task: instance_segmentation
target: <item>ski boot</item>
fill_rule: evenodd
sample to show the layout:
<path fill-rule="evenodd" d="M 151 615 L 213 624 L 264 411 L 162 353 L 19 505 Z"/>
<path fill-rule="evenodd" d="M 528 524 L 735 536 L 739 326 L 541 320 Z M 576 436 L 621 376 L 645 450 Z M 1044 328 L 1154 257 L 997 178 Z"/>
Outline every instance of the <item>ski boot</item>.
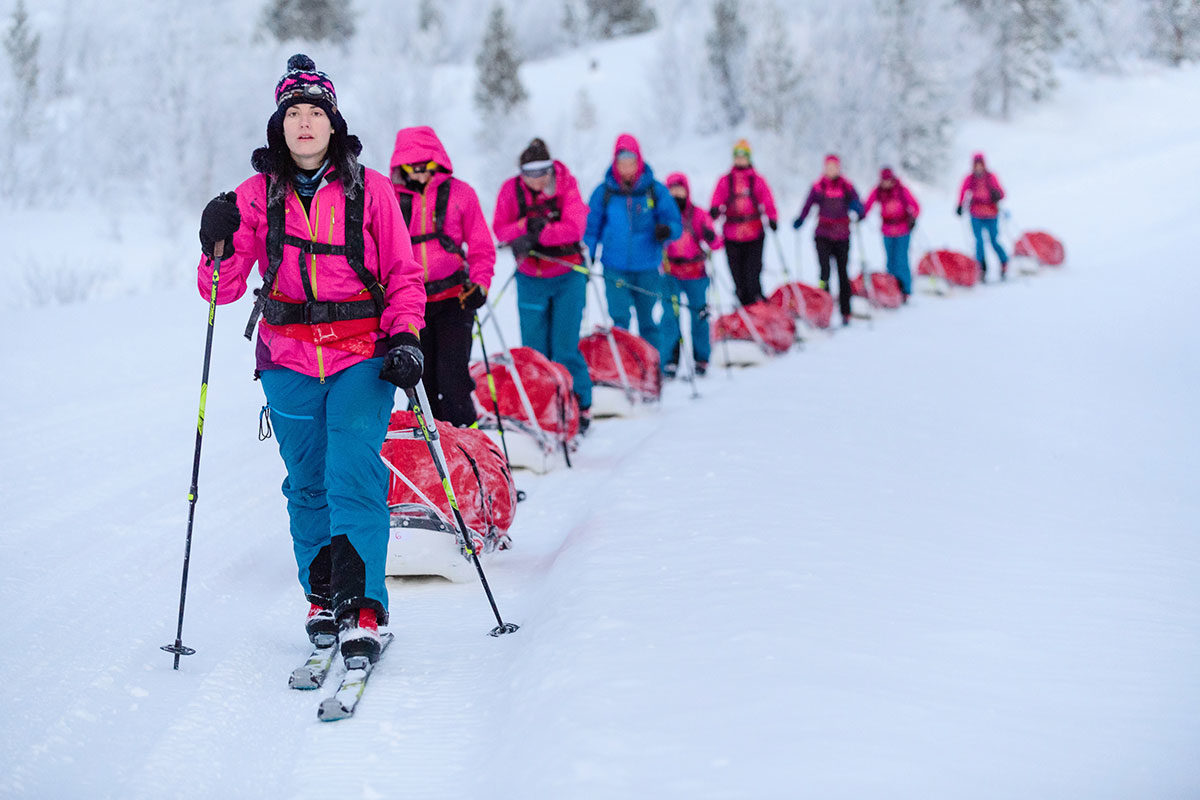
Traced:
<path fill-rule="evenodd" d="M 311 603 L 305 625 L 306 632 L 311 642 L 315 647 L 324 648 L 333 646 L 337 642 L 338 627 L 332 611 L 315 603 Z"/>
<path fill-rule="evenodd" d="M 369 608 L 347 610 L 338 618 L 341 654 L 348 669 L 358 669 L 378 660 L 382 648 L 378 628 L 376 610 Z"/>
<path fill-rule="evenodd" d="M 707 361 L 695 361 L 695 372 L 697 376 L 705 376 L 707 371 L 708 365 Z"/>
<path fill-rule="evenodd" d="M 850 325 L 851 315 L 849 314 L 843 314 L 842 317 L 842 327 L 846 327 Z"/>
<path fill-rule="evenodd" d="M 663 374 L 665 379 L 670 380 L 674 379 L 677 374 L 677 363 L 667 363 L 663 368 Z"/>
<path fill-rule="evenodd" d="M 1007 262 L 1000 264 L 1000 281 L 1006 281 L 1008 269 L 1008 265 Z"/>
<path fill-rule="evenodd" d="M 588 433 L 592 419 L 590 407 L 584 408 L 580 407 L 579 426 L 579 433 L 582 435 Z"/>

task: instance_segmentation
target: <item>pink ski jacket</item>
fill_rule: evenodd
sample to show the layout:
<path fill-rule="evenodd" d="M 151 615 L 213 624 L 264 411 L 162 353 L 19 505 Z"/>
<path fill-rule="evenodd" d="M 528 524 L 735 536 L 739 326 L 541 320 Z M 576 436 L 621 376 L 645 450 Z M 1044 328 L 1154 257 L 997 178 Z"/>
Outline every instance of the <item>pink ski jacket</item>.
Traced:
<path fill-rule="evenodd" d="M 559 260 L 578 265 L 584 260 L 576 247 L 585 233 L 589 210 L 580 193 L 577 181 L 565 165 L 555 160 L 553 182 L 547 193 L 534 194 L 519 176 L 515 176 L 504 183 L 498 193 L 493 219 L 493 228 L 498 239 L 503 243 L 510 242 L 526 234 L 529 219 L 542 216 L 548 220 L 538 235 L 537 244 Z M 570 267 L 547 260 L 530 256 L 518 263 L 518 270 L 523 274 L 535 277 L 556 277 L 571 271 Z M 523 206 L 526 214 L 520 214 Z"/>
<path fill-rule="evenodd" d="M 263 318 L 258 325 L 257 363 L 260 370 L 279 366 L 320 379 L 384 352 L 386 337 L 403 332 L 417 333 L 422 326 L 425 294 L 419 265 L 414 261 L 409 237 L 389 179 L 374 170 L 365 169 L 364 206 L 364 268 L 383 284 L 386 307 L 380 319 L 326 324 L 271 326 Z M 233 236 L 234 254 L 222 260 L 217 288 L 217 304 L 233 303 L 246 292 L 250 271 L 257 262 L 260 275 L 268 269 L 267 249 L 266 176 L 256 173 L 235 190 L 242 223 Z M 285 197 L 285 233 L 300 238 L 331 245 L 345 245 L 346 199 L 340 182 L 330 173 L 312 199 L 308 214 L 294 190 Z M 311 293 L 317 301 L 369 300 L 370 295 L 344 255 L 310 255 L 306 257 Z M 280 267 L 270 296 L 285 302 L 303 303 L 306 299 L 299 248 L 285 243 Z M 198 289 L 206 300 L 212 293 L 213 267 L 204 256 L 198 266 Z"/>
<path fill-rule="evenodd" d="M 999 214 L 998 203 L 1005 195 L 1000 183 L 994 174 L 986 170 L 986 166 L 981 153 L 976 153 L 974 159 L 984 164 L 984 171 L 983 175 L 978 175 L 973 171 L 965 177 L 961 188 L 958 203 L 962 205 L 968 193 L 970 193 L 970 216 L 980 219 L 995 219 Z"/>
<path fill-rule="evenodd" d="M 879 202 L 883 235 L 889 237 L 900 237 L 910 232 L 920 211 L 920 207 L 913 195 L 898 179 L 889 190 L 877 185 L 871 192 L 864 206 L 864 217 L 868 214 L 874 205 Z"/>
<path fill-rule="evenodd" d="M 777 212 L 772 193 L 765 179 L 752 167 L 734 167 L 731 171 L 720 178 L 715 186 L 710 205 L 714 218 L 724 215 L 723 235 L 726 240 L 741 242 L 754 240 L 762 237 L 764 233 L 761 216 L 765 214 L 768 220 L 777 221 Z"/>
<path fill-rule="evenodd" d="M 723 239 L 716 233 L 714 223 L 709 213 L 692 203 L 690 196 L 690 183 L 683 173 L 671 173 L 665 182 L 668 187 L 679 184 L 689 191 L 689 198 L 681 214 L 683 231 L 680 237 L 670 242 L 665 251 L 664 272 L 680 279 L 691 280 L 706 277 L 705 261 L 706 253 L 700 242 L 707 242 L 710 250 L 722 248 Z"/>
<path fill-rule="evenodd" d="M 488 289 L 492 280 L 496 258 L 495 246 L 476 193 L 468 184 L 452 176 L 453 165 L 435 132 L 428 125 L 399 130 L 389 167 L 394 171 L 401 164 L 433 162 L 440 168 L 423 188 L 413 188 L 414 184 L 393 184 L 397 198 L 403 204 L 412 203 L 408 231 L 413 238 L 438 232 L 435 217 L 439 187 L 448 182 L 450 186 L 446 212 L 441 231 L 457 249 L 465 249 L 465 256 L 452 252 L 437 238 L 430 238 L 413 245 L 414 254 L 421 266 L 426 283 L 445 282 L 461 271 L 465 272 L 461 277 Z M 437 289 L 428 296 L 431 302 L 458 295 L 465 280 L 458 280 L 454 285 Z"/>

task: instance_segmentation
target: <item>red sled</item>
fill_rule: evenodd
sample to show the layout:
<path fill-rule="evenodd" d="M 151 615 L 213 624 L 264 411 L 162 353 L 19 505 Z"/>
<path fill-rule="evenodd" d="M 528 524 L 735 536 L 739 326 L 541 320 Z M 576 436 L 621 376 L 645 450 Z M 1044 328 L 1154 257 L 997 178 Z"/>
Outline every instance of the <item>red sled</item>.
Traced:
<path fill-rule="evenodd" d="M 871 295 L 866 293 L 864 280 L 861 274 L 851 281 L 852 295 L 866 297 L 871 304 L 877 307 L 892 309 L 899 308 L 903 303 L 903 293 L 897 279 L 889 273 L 875 272 L 870 274 L 871 284 Z"/>
<path fill-rule="evenodd" d="M 968 255 L 950 250 L 936 250 L 926 253 L 920 260 L 917 267 L 917 274 L 923 276 L 931 276 L 943 279 L 947 284 L 968 287 L 974 286 L 978 281 L 980 272 L 978 263 Z"/>
<path fill-rule="evenodd" d="M 637 406 L 656 403 L 661 397 L 662 381 L 659 352 L 646 340 L 626 330 L 615 327 L 608 329 L 598 327 L 593 333 L 579 340 L 579 349 L 586 362 L 593 385 L 592 416 L 614 416 L 632 413 Z"/>
<path fill-rule="evenodd" d="M 413 411 L 393 412 L 381 455 L 389 471 L 388 499 L 391 532 L 385 568 L 387 576 L 438 575 L 454 581 L 470 581 L 477 573 L 463 547 L 466 541 L 481 554 L 512 546 L 507 532 L 513 523 L 517 500 L 515 485 L 501 450 L 482 430 L 455 428 L 445 423 L 437 428 L 457 506 L 468 529 L 459 531 L 443 485 Z"/>
<path fill-rule="evenodd" d="M 712 333 L 713 353 L 729 365 L 743 365 L 760 363 L 768 357 L 787 352 L 795 342 L 796 332 L 795 322 L 787 311 L 769 302 L 759 301 L 719 317 L 714 324 Z"/>
<path fill-rule="evenodd" d="M 802 317 L 813 327 L 824 329 L 829 328 L 832 318 L 834 303 L 832 296 L 823 290 L 797 281 L 779 286 L 767 300 L 770 304 L 781 308 L 795 317 Z"/>
<path fill-rule="evenodd" d="M 1065 250 L 1063 244 L 1051 234 L 1040 231 L 1030 231 L 1023 234 L 1014 246 L 1014 255 L 1034 258 L 1041 266 L 1061 266 L 1065 260 Z"/>
<path fill-rule="evenodd" d="M 573 381 L 567 369 L 532 348 L 519 347 L 505 353 L 491 354 L 489 358 L 504 434 L 503 446 L 507 451 L 511 465 L 545 473 L 556 461 L 563 447 L 572 447 L 578 435 L 580 411 L 573 389 Z M 499 430 L 485 364 L 481 361 L 470 365 L 470 373 L 475 382 L 474 400 L 479 416 L 479 426 L 498 442 Z"/>

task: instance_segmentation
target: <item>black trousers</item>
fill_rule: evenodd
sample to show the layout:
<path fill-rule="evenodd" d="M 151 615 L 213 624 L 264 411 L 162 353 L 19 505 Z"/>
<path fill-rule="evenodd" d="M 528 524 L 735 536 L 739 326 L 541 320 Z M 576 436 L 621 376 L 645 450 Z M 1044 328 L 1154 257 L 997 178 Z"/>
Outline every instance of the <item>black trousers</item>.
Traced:
<path fill-rule="evenodd" d="M 420 339 L 425 361 L 423 378 L 431 406 L 429 410 L 435 419 L 446 421 L 458 427 L 470 426 L 477 418 L 472 396 L 474 385 L 469 373 L 469 361 L 472 344 L 473 310 L 464 309 L 455 296 L 447 299 L 425 304 L 425 327 L 421 332 Z"/>
<path fill-rule="evenodd" d="M 735 286 L 736 295 L 740 304 L 746 306 L 763 299 L 760 277 L 763 265 L 764 236 L 756 239 L 744 242 L 725 240 L 725 246 L 728 263 Z"/>
<path fill-rule="evenodd" d="M 815 242 L 820 273 L 820 279 L 824 287 L 829 291 L 832 266 L 835 261 L 838 274 L 838 299 L 840 312 L 845 317 L 851 315 L 851 287 L 848 272 L 849 240 L 837 240 L 824 237 L 815 237 Z"/>

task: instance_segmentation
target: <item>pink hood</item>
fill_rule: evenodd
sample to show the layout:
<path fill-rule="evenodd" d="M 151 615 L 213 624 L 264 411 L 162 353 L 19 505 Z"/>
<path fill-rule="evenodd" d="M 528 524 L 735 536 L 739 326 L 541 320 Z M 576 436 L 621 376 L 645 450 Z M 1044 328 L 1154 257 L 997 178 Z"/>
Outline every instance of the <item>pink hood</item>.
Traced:
<path fill-rule="evenodd" d="M 686 175 L 680 172 L 675 172 L 668 175 L 664 183 L 669 189 L 673 185 L 682 185 L 687 193 L 688 198 L 690 202 L 690 185 Z"/>
<path fill-rule="evenodd" d="M 623 133 L 618 136 L 614 147 L 613 162 L 613 171 L 614 179 L 617 175 L 616 168 L 616 157 L 618 153 L 624 150 L 628 150 L 634 152 L 637 156 L 637 162 L 638 168 L 633 182 L 636 184 L 643 174 L 645 165 L 638 140 L 632 135 L 627 133 Z"/>
<path fill-rule="evenodd" d="M 394 170 L 402 164 L 407 164 L 434 161 L 448 172 L 453 172 L 452 163 L 442 143 L 432 128 L 428 126 L 419 126 L 402 129 L 398 132 L 390 164 L 390 170 Z"/>

